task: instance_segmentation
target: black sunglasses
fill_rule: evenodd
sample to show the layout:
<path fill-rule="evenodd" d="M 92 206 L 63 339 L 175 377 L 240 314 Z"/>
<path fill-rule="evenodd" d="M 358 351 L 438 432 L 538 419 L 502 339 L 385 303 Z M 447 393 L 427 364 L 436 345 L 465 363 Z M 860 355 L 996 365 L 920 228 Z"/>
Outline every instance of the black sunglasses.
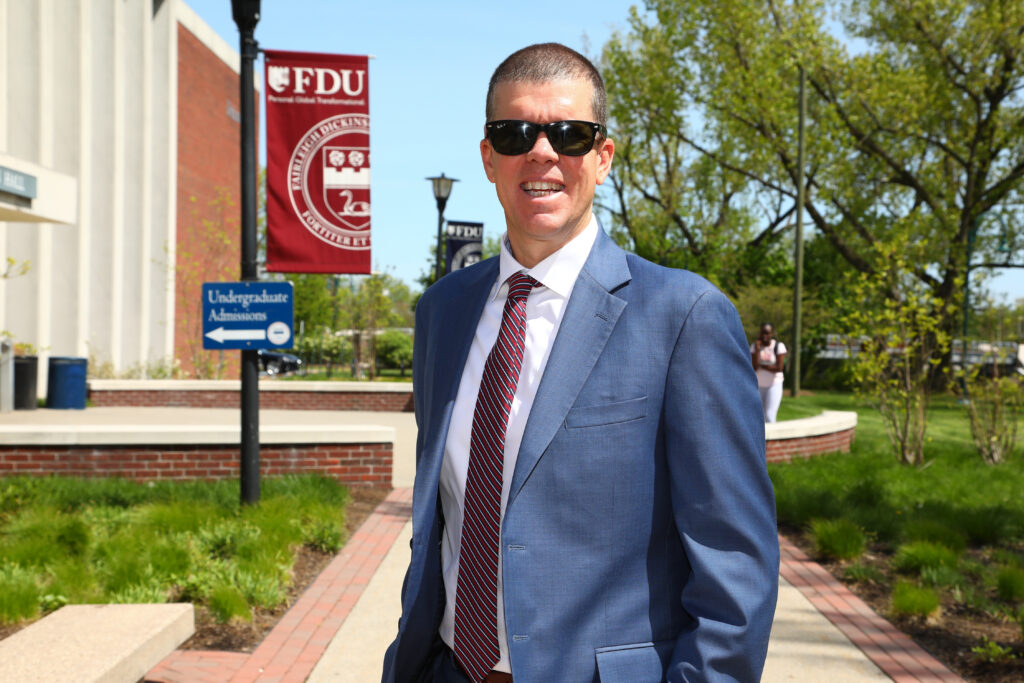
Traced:
<path fill-rule="evenodd" d="M 559 121 L 542 124 L 519 120 L 499 120 L 486 123 L 485 128 L 487 138 L 496 152 L 503 155 L 521 155 L 531 151 L 541 131 L 545 133 L 552 147 L 558 154 L 572 156 L 583 156 L 593 148 L 598 134 L 606 135 L 606 129 L 603 125 L 587 121 L 573 120 Z"/>

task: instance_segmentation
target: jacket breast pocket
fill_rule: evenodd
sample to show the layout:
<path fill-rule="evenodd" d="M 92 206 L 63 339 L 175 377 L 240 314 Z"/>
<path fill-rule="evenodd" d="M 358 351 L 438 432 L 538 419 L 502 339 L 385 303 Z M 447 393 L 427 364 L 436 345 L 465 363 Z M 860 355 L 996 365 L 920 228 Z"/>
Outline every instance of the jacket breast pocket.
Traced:
<path fill-rule="evenodd" d="M 597 667 L 601 683 L 659 683 L 665 680 L 665 673 L 669 663 L 674 646 L 674 640 L 660 641 L 598 648 L 596 651 Z"/>
<path fill-rule="evenodd" d="M 646 413 L 647 396 L 614 402 L 595 405 L 574 407 L 566 415 L 565 424 L 567 428 L 577 428 L 621 423 L 643 418 Z"/>

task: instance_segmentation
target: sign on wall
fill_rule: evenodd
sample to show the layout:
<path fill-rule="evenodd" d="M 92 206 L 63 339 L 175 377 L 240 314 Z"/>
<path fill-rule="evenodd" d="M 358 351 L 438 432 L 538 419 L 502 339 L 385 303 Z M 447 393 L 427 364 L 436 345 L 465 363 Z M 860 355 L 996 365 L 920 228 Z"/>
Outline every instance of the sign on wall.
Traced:
<path fill-rule="evenodd" d="M 466 267 L 480 261 L 482 256 L 482 243 L 483 223 L 452 221 L 448 221 L 446 232 L 446 273 Z"/>
<path fill-rule="evenodd" d="M 371 227 L 368 60 L 366 56 L 336 55 L 265 50 L 267 157 L 267 271 L 370 274 Z"/>
<path fill-rule="evenodd" d="M 236 349 L 291 348 L 293 344 L 294 313 L 293 286 L 291 282 L 273 282 L 244 281 L 203 283 L 202 288 L 203 330 L 203 349 Z"/>

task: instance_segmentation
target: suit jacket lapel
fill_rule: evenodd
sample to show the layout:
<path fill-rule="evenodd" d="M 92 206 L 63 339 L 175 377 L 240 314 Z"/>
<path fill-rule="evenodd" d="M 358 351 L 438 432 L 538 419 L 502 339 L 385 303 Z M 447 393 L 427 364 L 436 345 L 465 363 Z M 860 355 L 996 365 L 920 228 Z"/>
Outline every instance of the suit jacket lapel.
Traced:
<path fill-rule="evenodd" d="M 625 254 L 600 228 L 596 241 L 574 287 L 550 355 L 526 425 L 510 490 L 509 505 L 513 501 L 556 433 L 599 357 L 627 302 L 610 293 L 631 279 Z"/>

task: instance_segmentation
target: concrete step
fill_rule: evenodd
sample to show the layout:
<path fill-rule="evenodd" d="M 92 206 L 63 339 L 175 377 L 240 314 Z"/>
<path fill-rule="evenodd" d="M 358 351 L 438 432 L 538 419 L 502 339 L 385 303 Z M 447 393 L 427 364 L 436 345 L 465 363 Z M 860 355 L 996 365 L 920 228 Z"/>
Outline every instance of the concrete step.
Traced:
<path fill-rule="evenodd" d="M 0 681 L 24 683 L 136 683 L 151 669 L 194 633 L 194 610 L 192 604 L 118 604 L 114 605 L 67 605 L 0 642 Z"/>

